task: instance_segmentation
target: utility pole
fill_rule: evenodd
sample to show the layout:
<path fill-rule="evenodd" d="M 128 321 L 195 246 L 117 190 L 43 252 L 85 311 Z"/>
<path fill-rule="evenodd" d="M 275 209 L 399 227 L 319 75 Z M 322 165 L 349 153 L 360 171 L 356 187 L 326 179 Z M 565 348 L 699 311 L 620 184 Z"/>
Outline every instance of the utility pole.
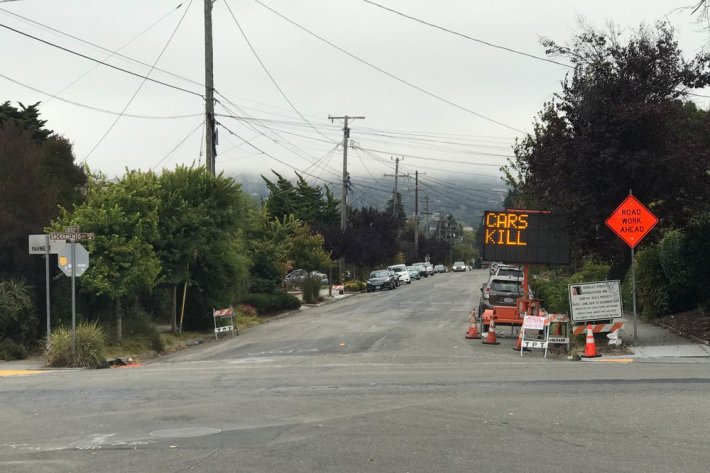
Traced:
<path fill-rule="evenodd" d="M 415 241 L 415 252 L 416 258 L 418 261 L 419 249 L 419 225 L 418 202 L 418 171 L 415 171 L 415 227 L 414 231 L 415 237 L 414 235 Z"/>
<path fill-rule="evenodd" d="M 209 174 L 215 176 L 216 134 L 216 125 L 214 111 L 214 92 L 213 69 L 213 51 L 212 28 L 212 8 L 213 0 L 204 0 L 205 65 L 205 90 L 206 112 L 206 169 Z"/>
<path fill-rule="evenodd" d="M 343 136 L 343 169 L 341 193 L 341 231 L 344 232 L 347 227 L 347 191 L 348 183 L 347 160 L 348 141 L 350 132 L 350 128 L 348 126 L 349 119 L 364 119 L 364 116 L 351 117 L 346 115 L 338 117 L 329 115 L 328 117 L 331 121 L 331 122 L 337 119 L 344 119 Z M 344 258 L 341 256 L 339 263 L 339 267 L 340 283 L 344 282 Z"/>
<path fill-rule="evenodd" d="M 429 235 L 429 217 L 430 213 L 429 208 L 429 197 L 427 194 L 425 197 L 425 206 L 426 224 L 425 235 L 428 239 Z"/>
<path fill-rule="evenodd" d="M 394 158 L 396 163 L 395 168 L 395 175 L 385 174 L 386 177 L 395 177 L 394 183 L 393 196 L 392 202 L 393 200 L 393 209 L 392 216 L 395 220 L 397 216 L 397 206 L 398 200 L 397 196 L 398 186 L 398 177 L 409 177 L 409 175 L 407 174 L 399 176 L 398 171 L 399 162 L 404 160 L 404 157 L 400 158 Z"/>

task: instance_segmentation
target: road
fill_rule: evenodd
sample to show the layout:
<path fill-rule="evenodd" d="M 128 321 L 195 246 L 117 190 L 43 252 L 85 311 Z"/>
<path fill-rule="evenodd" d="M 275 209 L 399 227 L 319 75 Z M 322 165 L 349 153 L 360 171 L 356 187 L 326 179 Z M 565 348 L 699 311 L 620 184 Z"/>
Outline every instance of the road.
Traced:
<path fill-rule="evenodd" d="M 0 378 L 0 472 L 88 472 L 422 472 L 694 472 L 707 470 L 710 411 L 710 371 L 707 364 L 693 359 L 672 363 L 590 363 L 545 359 L 539 350 L 521 357 L 511 349 L 514 339 L 499 337 L 500 345 L 489 346 L 464 338 L 470 311 L 478 302 L 478 288 L 486 277 L 486 271 L 442 274 L 390 291 L 359 295 L 279 319 L 250 330 L 240 336 L 190 349 L 134 369 L 53 371 L 29 376 Z"/>

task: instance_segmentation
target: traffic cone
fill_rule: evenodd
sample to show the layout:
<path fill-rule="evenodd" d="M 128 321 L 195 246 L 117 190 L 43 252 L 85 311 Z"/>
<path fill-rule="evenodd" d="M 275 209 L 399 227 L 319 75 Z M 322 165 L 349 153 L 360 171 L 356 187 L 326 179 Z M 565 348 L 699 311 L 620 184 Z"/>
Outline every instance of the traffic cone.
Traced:
<path fill-rule="evenodd" d="M 513 348 L 514 350 L 519 351 L 522 349 L 522 344 L 523 328 L 521 327 L 519 331 L 519 335 L 516 342 L 515 346 Z"/>
<path fill-rule="evenodd" d="M 470 322 L 470 326 L 466 335 L 465 336 L 466 339 L 480 339 L 481 337 L 478 331 L 477 325 L 477 321 L 475 315 L 471 318 Z"/>
<path fill-rule="evenodd" d="M 484 344 L 488 344 L 497 345 L 500 343 L 496 341 L 495 325 L 495 321 L 492 317 L 490 323 L 486 338 L 481 342 Z"/>
<path fill-rule="evenodd" d="M 597 353 L 593 332 L 591 323 L 587 325 L 587 334 L 584 354 L 580 356 L 583 358 L 589 358 L 600 357 L 601 355 Z"/>

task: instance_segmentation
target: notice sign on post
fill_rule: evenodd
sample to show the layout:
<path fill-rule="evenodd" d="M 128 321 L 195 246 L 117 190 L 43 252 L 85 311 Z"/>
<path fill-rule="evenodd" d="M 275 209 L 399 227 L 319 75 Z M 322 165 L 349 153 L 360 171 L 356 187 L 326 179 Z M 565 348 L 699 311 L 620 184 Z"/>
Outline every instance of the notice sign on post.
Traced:
<path fill-rule="evenodd" d="M 574 322 L 580 322 L 620 318 L 623 316 L 622 304 L 619 280 L 615 281 L 608 281 L 587 283 L 571 284 L 568 286 L 569 290 L 569 297 L 572 319 Z"/>

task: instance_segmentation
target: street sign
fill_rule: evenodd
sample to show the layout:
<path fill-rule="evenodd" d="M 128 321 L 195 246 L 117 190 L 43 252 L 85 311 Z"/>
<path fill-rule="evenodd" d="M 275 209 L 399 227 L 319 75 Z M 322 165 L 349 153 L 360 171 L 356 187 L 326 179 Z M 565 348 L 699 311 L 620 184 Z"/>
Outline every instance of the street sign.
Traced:
<path fill-rule="evenodd" d="M 634 248 L 650 231 L 658 222 L 657 217 L 632 195 L 629 195 L 609 217 L 606 221 L 606 225 L 616 233 L 629 247 Z"/>
<path fill-rule="evenodd" d="M 623 312 L 620 288 L 620 282 L 617 280 L 586 283 L 569 284 L 568 288 L 572 320 L 576 322 L 581 322 L 614 319 L 623 317 Z"/>
<path fill-rule="evenodd" d="M 38 234 L 36 235 L 29 235 L 28 241 L 29 245 L 29 254 L 46 254 L 47 234 Z M 53 240 L 49 239 L 49 254 L 58 254 L 60 248 L 66 244 L 65 241 L 59 240 Z"/>
<path fill-rule="evenodd" d="M 55 232 L 49 234 L 51 240 L 71 240 L 78 241 L 89 240 L 93 240 L 96 235 L 92 232 Z"/>
<path fill-rule="evenodd" d="M 71 256 L 72 250 L 72 245 L 74 248 L 76 264 L 75 275 L 77 277 L 81 276 L 89 266 L 89 253 L 81 244 L 77 243 L 65 244 L 60 250 L 58 254 L 58 267 L 68 276 L 72 277 L 72 260 Z"/>

